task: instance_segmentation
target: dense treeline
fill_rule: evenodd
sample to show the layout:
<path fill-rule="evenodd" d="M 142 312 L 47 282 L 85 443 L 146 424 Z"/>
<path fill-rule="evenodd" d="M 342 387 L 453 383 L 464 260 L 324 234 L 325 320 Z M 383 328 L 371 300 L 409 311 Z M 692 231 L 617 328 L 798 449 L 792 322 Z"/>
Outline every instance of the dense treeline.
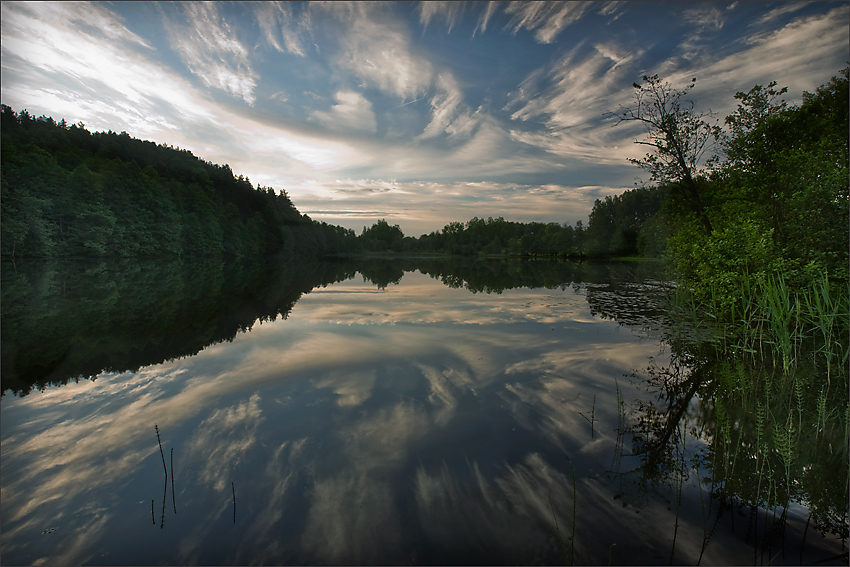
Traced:
<path fill-rule="evenodd" d="M 587 257 L 638 256 L 659 256 L 666 248 L 666 227 L 658 216 L 668 192 L 663 188 L 642 188 L 597 200 L 589 216 L 587 227 L 579 220 L 576 225 L 535 222 L 525 223 L 508 221 L 501 217 L 482 219 L 476 217 L 465 223 L 453 221 L 440 230 L 416 238 L 405 236 L 398 225 L 390 225 L 384 218 L 364 230 L 358 238 L 359 249 L 370 252 L 419 253 L 434 253 L 462 256 L 486 255 L 530 257 L 553 256 L 572 258 Z"/>
<path fill-rule="evenodd" d="M 654 187 L 631 190 L 595 202 L 586 228 L 580 220 L 573 226 L 566 224 L 534 222 L 526 223 L 508 221 L 501 217 L 482 219 L 476 217 L 465 223 L 453 221 L 440 230 L 416 238 L 405 236 L 398 225 L 390 225 L 384 218 L 364 230 L 358 238 L 359 250 L 371 252 L 409 253 L 432 253 L 461 256 L 485 255 L 531 257 L 563 257 L 570 258 L 591 257 L 595 258 L 635 256 L 658 257 L 666 250 L 667 227 L 660 215 L 668 193 L 667 189 Z"/>
<path fill-rule="evenodd" d="M 465 223 L 453 222 L 445 226 L 441 231 L 423 235 L 418 238 L 406 237 L 397 225 L 390 225 L 383 219 L 363 231 L 358 239 L 363 250 L 373 252 L 436 253 L 462 256 L 483 255 L 502 255 L 523 256 L 552 255 L 574 257 L 582 255 L 584 231 L 580 221 L 575 228 L 557 223 L 524 223 L 508 221 L 502 218 L 480 219 L 476 217 Z"/>
<path fill-rule="evenodd" d="M 205 162 L 187 151 L 136 139 L 125 133 L 87 131 L 83 124 L 69 125 L 44 116 L 36 118 L 3 105 L 0 114 L 2 141 L 2 255 L 8 257 L 104 257 L 108 256 L 247 257 L 286 252 L 334 253 L 346 251 L 355 244 L 354 232 L 314 221 L 298 212 L 284 190 L 278 193 L 270 188 L 254 188 L 247 178 L 234 175 L 229 167 Z"/>

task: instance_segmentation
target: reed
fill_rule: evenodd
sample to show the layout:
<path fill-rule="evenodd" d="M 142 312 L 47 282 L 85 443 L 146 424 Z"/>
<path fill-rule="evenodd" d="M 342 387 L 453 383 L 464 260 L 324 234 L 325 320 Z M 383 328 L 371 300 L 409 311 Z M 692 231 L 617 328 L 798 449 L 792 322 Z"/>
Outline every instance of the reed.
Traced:
<path fill-rule="evenodd" d="M 577 500 L 577 494 L 576 475 L 575 470 L 571 461 L 567 455 L 565 455 L 570 466 L 572 481 L 573 495 L 572 504 L 572 522 L 570 540 L 570 550 L 569 565 L 574 565 L 575 534 L 576 524 Z"/>
<path fill-rule="evenodd" d="M 738 356 L 747 355 L 754 361 L 771 363 L 790 374 L 802 359 L 811 359 L 825 366 L 828 384 L 839 373 L 846 375 L 850 351 L 847 337 L 850 332 L 850 300 L 845 286 L 837 285 L 824 273 L 814 278 L 803 287 L 793 287 L 782 273 L 742 279 L 739 296 L 731 300 L 712 288 L 703 300 L 699 301 L 685 288 L 680 286 L 670 295 L 671 311 L 677 323 L 672 338 L 678 340 L 689 332 L 705 330 L 705 326 L 713 326 L 715 331 L 712 342 L 721 352 Z M 697 332 L 698 339 L 703 340 L 712 335 L 705 332 Z"/>
<path fill-rule="evenodd" d="M 164 470 L 166 480 L 167 482 L 168 474 L 167 469 L 164 457 L 164 453 L 162 447 L 160 436 L 160 434 L 158 430 L 158 426 L 159 425 L 155 424 L 155 429 L 156 433 L 161 454 Z"/>
<path fill-rule="evenodd" d="M 558 524 L 555 510 L 551 495 L 551 488 L 548 492 L 549 501 L 557 536 L 561 549 L 562 559 L 566 565 L 567 559 L 566 550 L 566 546 L 561 535 Z"/>

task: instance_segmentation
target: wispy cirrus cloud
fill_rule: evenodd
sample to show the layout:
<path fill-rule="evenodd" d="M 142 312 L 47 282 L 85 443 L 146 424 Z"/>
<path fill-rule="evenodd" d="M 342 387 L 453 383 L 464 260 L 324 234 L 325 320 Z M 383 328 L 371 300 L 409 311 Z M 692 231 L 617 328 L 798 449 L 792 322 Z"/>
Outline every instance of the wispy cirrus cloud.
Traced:
<path fill-rule="evenodd" d="M 714 5 L 701 5 L 696 7 L 686 9 L 683 13 L 683 18 L 689 23 L 704 29 L 718 30 L 722 28 L 725 22 L 726 14 L 718 7 Z"/>
<path fill-rule="evenodd" d="M 247 104 L 252 105 L 256 99 L 254 92 L 259 77 L 252 68 L 249 50 L 243 45 L 220 12 L 219 4 L 209 2 L 191 2 L 180 5 L 187 22 L 179 24 L 170 18 L 163 18 L 173 46 L 191 72 L 199 78 L 206 86 L 216 88 L 243 99 Z"/>
<path fill-rule="evenodd" d="M 179 121 L 207 121 L 212 117 L 209 107 L 194 94 L 192 88 L 184 78 L 162 66 L 156 59 L 148 43 L 126 28 L 120 17 L 102 6 L 79 3 L 9 3 L 2 3 L 3 102 L 19 108 L 42 108 L 74 122 L 83 121 L 93 129 L 125 129 L 141 136 L 152 136 L 164 142 L 163 132 L 177 132 Z M 107 34 L 116 41 L 102 42 L 102 34 Z M 90 21 L 97 21 L 98 27 L 92 27 Z"/>
<path fill-rule="evenodd" d="M 754 27 L 760 27 L 770 24 L 787 15 L 798 11 L 807 6 L 811 2 L 805 1 L 798 2 L 791 1 L 787 2 L 783 2 L 777 7 L 764 14 L 750 25 Z"/>
<path fill-rule="evenodd" d="M 595 4 L 591 2 L 568 2 L 520 1 L 510 3 L 505 9 L 506 14 L 511 14 L 511 19 L 507 27 L 515 33 L 522 29 L 533 32 L 538 42 L 543 43 L 552 43 L 562 31 L 580 19 Z"/>
<path fill-rule="evenodd" d="M 432 109 L 431 119 L 419 138 L 424 139 L 433 137 L 446 131 L 452 123 L 457 114 L 457 110 L 462 101 L 462 94 L 456 80 L 451 74 L 442 73 L 436 77 L 436 92 L 431 98 L 429 103 Z"/>
<path fill-rule="evenodd" d="M 300 37 L 299 28 L 309 30 L 309 11 L 303 11 L 299 19 L 294 16 L 292 4 L 284 2 L 261 2 L 252 5 L 256 21 L 263 33 L 265 41 L 279 52 L 289 52 L 301 56 L 305 56 L 305 50 Z"/>
<path fill-rule="evenodd" d="M 367 86 L 374 87 L 403 99 L 413 99 L 425 94 L 431 84 L 434 69 L 427 59 L 413 52 L 408 31 L 380 5 L 366 4 L 344 4 L 338 7 L 333 3 L 322 7 L 346 25 L 339 40 L 338 52 L 333 57 L 336 69 L 343 76 L 351 75 Z"/>
<path fill-rule="evenodd" d="M 699 66 L 683 68 L 672 60 L 661 62 L 658 67 L 672 84 L 685 84 L 693 77 L 700 78 L 694 97 L 702 109 L 710 108 L 721 117 L 733 112 L 738 102 L 731 96 L 738 91 L 746 91 L 756 84 L 764 85 L 776 79 L 789 88 L 788 101 L 801 101 L 803 90 L 812 90 L 811 85 L 822 84 L 846 65 L 848 34 L 850 23 L 850 10 L 845 6 L 839 6 L 826 13 L 797 19 L 782 27 L 769 32 L 758 31 L 741 40 L 747 47 L 719 59 L 703 61 Z"/>
<path fill-rule="evenodd" d="M 511 118 L 520 123 L 543 121 L 545 129 L 527 129 L 521 126 L 511 131 L 512 137 L 529 145 L 540 148 L 559 156 L 610 164 L 623 163 L 625 159 L 622 141 L 622 131 L 614 132 L 603 118 L 605 113 L 617 108 L 618 104 L 627 102 L 630 93 L 622 88 L 624 84 L 631 84 L 628 78 L 634 64 L 641 56 L 641 51 L 629 50 L 612 41 L 597 44 L 589 54 L 579 49 L 573 49 L 547 69 L 539 69 L 531 73 L 512 96 L 506 109 L 514 109 Z"/>
<path fill-rule="evenodd" d="M 450 33 L 452 29 L 463 14 L 468 5 L 462 2 L 441 0 L 443 1 L 430 1 L 420 2 L 419 7 L 419 19 L 421 24 L 426 28 L 432 19 L 437 18 L 444 20 Z"/>
<path fill-rule="evenodd" d="M 401 99 L 403 105 L 425 98 L 429 101 L 430 114 L 427 124 L 415 139 L 423 140 L 435 137 L 448 131 L 455 120 L 465 111 L 462 91 L 457 80 L 450 71 L 436 67 L 425 55 L 414 49 L 410 36 L 410 32 L 402 22 L 378 6 L 355 4 L 331 9 L 331 14 L 346 21 L 347 26 L 339 42 L 339 50 L 334 57 L 337 70 L 341 76 L 351 76 L 360 83 L 360 87 L 371 87 Z M 461 13 L 453 7 L 423 7 L 422 18 L 426 23 L 436 14 L 446 14 L 450 25 Z"/>
<path fill-rule="evenodd" d="M 479 16 L 475 27 L 473 31 L 473 38 L 478 32 L 485 33 L 490 20 L 497 10 L 499 6 L 498 2 L 494 0 L 490 0 L 487 4 L 484 10 Z"/>

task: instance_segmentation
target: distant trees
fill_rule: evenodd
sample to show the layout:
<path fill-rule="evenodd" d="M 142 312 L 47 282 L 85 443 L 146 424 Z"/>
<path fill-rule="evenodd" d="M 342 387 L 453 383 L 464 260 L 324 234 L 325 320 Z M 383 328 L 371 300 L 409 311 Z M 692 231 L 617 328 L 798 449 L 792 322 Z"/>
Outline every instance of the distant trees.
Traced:
<path fill-rule="evenodd" d="M 357 245 L 354 232 L 317 222 L 299 213 L 285 193 L 262 187 L 254 188 L 247 178 L 234 175 L 229 167 L 205 162 L 187 151 L 136 139 L 123 132 L 88 132 L 82 124 L 68 126 L 64 119 L 58 123 L 48 117 L 33 118 L 26 110 L 16 113 L 4 104 L 0 113 L 2 136 L 2 216 L 0 241 L 2 256 L 75 257 L 137 256 L 246 257 L 279 253 L 331 253 L 347 251 Z"/>
<path fill-rule="evenodd" d="M 388 251 L 398 252 L 402 251 L 402 243 L 404 238 L 404 234 L 398 225 L 389 225 L 386 220 L 381 219 L 369 228 L 364 227 L 360 237 L 361 245 L 369 251 L 383 252 Z"/>
<path fill-rule="evenodd" d="M 595 256 L 613 255 L 620 256 L 635 256 L 639 255 L 656 256 L 664 249 L 666 235 L 656 218 L 668 193 L 667 188 L 639 188 L 614 196 L 608 196 L 603 200 L 597 200 L 590 214 L 584 249 L 588 255 Z"/>
<path fill-rule="evenodd" d="M 545 256 L 579 257 L 585 254 L 583 247 L 585 230 L 580 222 L 574 227 L 565 224 L 532 222 L 526 223 L 508 221 L 501 217 L 482 219 L 476 217 L 466 222 L 451 222 L 440 231 L 422 235 L 417 238 L 405 237 L 398 225 L 389 225 L 383 218 L 364 231 L 358 238 L 360 249 L 370 252 L 382 252 L 429 253 L 462 256 L 487 255 L 504 255 L 528 257 Z"/>

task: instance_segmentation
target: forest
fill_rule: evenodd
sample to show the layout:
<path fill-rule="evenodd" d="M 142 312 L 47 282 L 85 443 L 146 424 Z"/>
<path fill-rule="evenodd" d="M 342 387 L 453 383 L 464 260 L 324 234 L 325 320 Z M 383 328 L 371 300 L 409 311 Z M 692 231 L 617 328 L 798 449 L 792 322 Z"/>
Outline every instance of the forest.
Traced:
<path fill-rule="evenodd" d="M 253 186 L 247 178 L 235 175 L 228 166 L 208 163 L 188 151 L 136 139 L 123 132 L 88 132 L 83 124 L 71 124 L 43 116 L 36 118 L 3 105 L 1 116 L 2 145 L 2 257 L 36 257 L 90 258 L 101 257 L 206 257 L 245 258 L 284 253 L 317 255 L 344 252 L 356 241 L 353 232 L 313 220 L 297 211 L 285 191 Z"/>
<path fill-rule="evenodd" d="M 285 191 L 253 185 L 247 178 L 233 173 L 228 166 L 209 163 L 184 150 L 133 138 L 124 132 L 88 132 L 83 124 L 70 124 L 2 106 L 2 257 L 198 257 L 247 258 L 281 254 L 317 256 L 371 254 L 471 255 L 586 258 L 639 256 L 665 259 L 677 278 L 692 283 L 698 293 L 732 295 L 752 275 L 781 272 L 799 283 L 824 272 L 837 281 L 848 280 L 848 73 L 846 69 L 813 93 L 805 93 L 801 105 L 788 105 L 774 83 L 735 94 L 739 108 L 725 119 L 726 128 L 712 125 L 705 114 L 695 114 L 689 96 L 694 84 L 678 90 L 652 76 L 635 85 L 635 105 L 610 114 L 620 121 L 640 121 L 647 129 L 643 143 L 652 149 L 643 160 L 630 160 L 650 173 L 649 184 L 595 202 L 586 225 L 511 221 L 500 217 L 448 223 L 443 229 L 416 237 L 405 236 L 399 226 L 382 219 L 356 235 L 352 230 L 315 221 L 297 210 Z"/>
<path fill-rule="evenodd" d="M 635 190 L 597 202 L 586 228 L 580 221 L 574 226 L 537 222 L 525 223 L 490 218 L 448 223 L 442 230 L 416 237 L 405 236 L 399 227 L 382 219 L 356 236 L 351 230 L 315 221 L 297 210 L 285 191 L 252 185 L 249 179 L 233 173 L 228 165 L 211 164 L 182 149 L 133 138 L 125 132 L 89 132 L 83 124 L 70 124 L 44 116 L 37 117 L 2 105 L 2 257 L 83 258 L 114 257 L 253 258 L 278 254 L 312 256 L 352 255 L 362 253 L 407 254 L 581 257 L 659 255 L 659 239 L 641 229 L 659 211 L 665 191 L 654 188 Z"/>

